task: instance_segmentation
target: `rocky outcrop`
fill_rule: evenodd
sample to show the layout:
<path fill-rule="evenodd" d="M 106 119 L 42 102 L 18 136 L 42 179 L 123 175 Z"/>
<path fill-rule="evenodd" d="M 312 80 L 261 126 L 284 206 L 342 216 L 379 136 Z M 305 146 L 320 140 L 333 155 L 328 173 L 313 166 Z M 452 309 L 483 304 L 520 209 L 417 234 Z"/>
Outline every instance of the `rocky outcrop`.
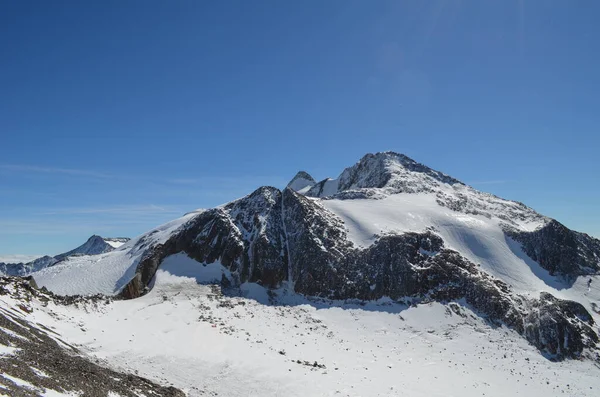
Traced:
<path fill-rule="evenodd" d="M 574 277 L 578 275 L 592 274 L 600 271 L 600 241 L 586 234 L 573 231 L 555 220 L 551 220 L 546 225 L 532 232 L 521 231 L 510 228 L 506 230 L 507 235 L 520 243 L 525 253 L 553 275 L 561 275 L 569 277 Z"/>
<path fill-rule="evenodd" d="M 123 289 L 122 297 L 131 298 L 144 294 L 161 263 L 167 256 L 182 252 L 201 263 L 218 262 L 231 272 L 232 279 L 223 281 L 237 285 L 244 282 L 254 282 L 269 288 L 277 288 L 285 283 L 297 293 L 329 299 L 348 299 L 375 300 L 386 296 L 401 302 L 407 299 L 413 302 L 439 301 L 443 302 L 458 301 L 467 304 L 491 322 L 512 327 L 541 350 L 558 358 L 577 357 L 585 348 L 594 349 L 599 338 L 590 327 L 592 319 L 583 306 L 544 295 L 540 300 L 532 300 L 513 293 L 507 284 L 489 275 L 457 252 L 445 248 L 443 240 L 433 232 L 394 234 L 381 237 L 368 248 L 359 249 L 349 242 L 343 222 L 315 200 L 304 196 L 288 188 L 283 191 L 270 187 L 263 187 L 248 196 L 221 207 L 200 213 L 163 244 L 150 247 L 138 265 L 135 278 Z M 558 350 L 553 341 L 562 336 L 567 337 Z"/>
<path fill-rule="evenodd" d="M 339 178 L 338 191 L 366 188 L 375 188 L 392 187 L 402 191 L 420 190 L 427 185 L 420 183 L 417 186 L 415 178 L 401 178 L 410 174 L 415 175 L 419 175 L 430 180 L 452 185 L 457 184 L 464 184 L 458 180 L 426 166 L 402 154 L 391 152 L 381 152 L 383 153 L 369 154 L 365 155 L 357 164 L 344 170 Z"/>
<path fill-rule="evenodd" d="M 577 302 L 560 300 L 548 293 L 542 293 L 539 300 L 533 301 L 524 319 L 524 334 L 528 341 L 537 347 L 543 352 L 556 357 L 570 357 L 575 358 L 579 356 L 584 348 L 595 348 L 599 341 L 598 336 L 592 327 L 594 322 L 591 316 L 583 306 Z"/>

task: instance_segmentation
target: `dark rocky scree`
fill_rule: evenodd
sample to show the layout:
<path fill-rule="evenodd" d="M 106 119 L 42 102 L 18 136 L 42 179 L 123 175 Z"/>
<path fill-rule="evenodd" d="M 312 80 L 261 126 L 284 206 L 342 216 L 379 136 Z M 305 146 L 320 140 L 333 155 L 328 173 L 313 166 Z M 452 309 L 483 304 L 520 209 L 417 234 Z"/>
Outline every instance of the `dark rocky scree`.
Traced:
<path fill-rule="evenodd" d="M 61 304 L 82 304 L 91 305 L 104 304 L 108 298 L 99 296 L 95 297 L 75 297 L 63 298 L 50 293 L 38 290 L 32 280 L 10 277 L 0 277 L 0 295 L 8 295 L 22 302 L 16 308 L 0 307 L 0 326 L 10 332 L 0 330 L 0 344 L 18 349 L 13 355 L 6 355 L 0 358 L 0 372 L 30 383 L 33 387 L 20 386 L 7 378 L 0 378 L 0 383 L 4 388 L 2 392 L 14 397 L 36 397 L 44 395 L 46 389 L 64 393 L 72 392 L 83 397 L 106 397 L 111 391 L 125 397 L 136 397 L 140 395 L 172 397 L 184 397 L 185 393 L 172 387 L 164 387 L 135 375 L 117 372 L 99 365 L 83 355 L 78 349 L 60 340 L 60 335 L 40 324 L 34 324 L 26 320 L 23 315 L 34 310 L 29 303 L 34 299 L 44 303 L 51 300 Z"/>
<path fill-rule="evenodd" d="M 410 297 L 413 302 L 440 301 L 460 301 L 469 305 L 494 324 L 505 324 L 516 330 L 542 351 L 556 358 L 579 357 L 585 349 L 595 350 L 599 339 L 592 328 L 594 322 L 583 306 L 573 302 L 562 301 L 548 295 L 532 300 L 514 294 L 506 284 L 490 276 L 456 252 L 445 248 L 442 239 L 432 232 L 382 236 L 367 249 L 357 249 L 348 240 L 341 220 L 314 201 L 286 188 L 283 192 L 275 188 L 263 187 L 246 197 L 222 207 L 204 212 L 194 218 L 166 243 L 152 248 L 139 263 L 136 276 L 122 292 L 124 298 L 134 298 L 145 293 L 162 260 L 169 255 L 181 252 L 200 262 L 211 263 L 218 260 L 232 272 L 233 280 L 223 280 L 227 283 L 255 282 L 274 289 L 287 280 L 296 292 L 311 296 L 333 299 L 353 299 L 372 300 L 387 296 L 400 301 Z"/>

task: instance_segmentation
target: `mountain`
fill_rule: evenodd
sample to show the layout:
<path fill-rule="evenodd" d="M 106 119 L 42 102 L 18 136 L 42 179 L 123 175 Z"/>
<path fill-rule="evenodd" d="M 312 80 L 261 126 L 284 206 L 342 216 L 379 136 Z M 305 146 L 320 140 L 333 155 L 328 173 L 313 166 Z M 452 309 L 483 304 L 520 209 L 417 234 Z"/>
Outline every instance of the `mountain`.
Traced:
<path fill-rule="evenodd" d="M 316 182 L 311 175 L 304 171 L 299 171 L 292 180 L 288 183 L 287 187 L 295 191 L 303 193 L 307 191 L 316 184 Z"/>
<path fill-rule="evenodd" d="M 96 255 L 112 251 L 125 243 L 130 239 L 124 238 L 104 238 L 97 235 L 93 235 L 82 245 L 72 250 L 54 257 L 57 262 L 69 257 L 79 255 Z"/>
<path fill-rule="evenodd" d="M 262 187 L 247 196 L 216 208 L 194 212 L 132 240 L 116 250 L 93 257 L 72 257 L 34 274 L 38 283 L 59 294 L 105 294 L 134 299 L 151 291 L 158 270 L 167 267 L 173 272 L 196 270 L 198 281 L 218 281 L 225 287 L 255 284 L 273 291 L 283 288 L 290 292 L 320 299 L 374 301 L 386 299 L 401 303 L 456 303 L 471 310 L 496 327 L 507 327 L 524 338 L 546 356 L 558 359 L 587 357 L 597 360 L 599 339 L 596 330 L 599 295 L 595 292 L 584 295 L 588 278 L 600 284 L 600 241 L 583 233 L 576 232 L 520 203 L 482 192 L 398 153 L 386 152 L 367 155 L 333 179 L 329 178 L 311 185 L 311 177 L 301 172 L 289 184 L 300 189 Z M 182 256 L 193 261 L 177 268 Z"/>
<path fill-rule="evenodd" d="M 43 256 L 26 263 L 8 263 L 0 262 L 0 274 L 16 276 L 22 276 L 27 275 L 53 265 L 71 256 L 90 255 L 96 255 L 112 251 L 129 241 L 129 238 L 105 238 L 95 235 L 93 235 L 82 245 L 70 251 L 54 256 Z"/>

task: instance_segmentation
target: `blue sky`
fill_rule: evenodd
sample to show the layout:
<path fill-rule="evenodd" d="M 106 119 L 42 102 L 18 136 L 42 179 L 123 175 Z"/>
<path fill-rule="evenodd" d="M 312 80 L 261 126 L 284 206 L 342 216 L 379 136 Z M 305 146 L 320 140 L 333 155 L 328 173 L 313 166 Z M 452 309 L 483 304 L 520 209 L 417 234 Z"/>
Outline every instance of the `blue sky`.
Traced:
<path fill-rule="evenodd" d="M 0 11 L 0 254 L 55 254 L 81 244 L 89 235 L 134 236 L 192 209 L 217 205 L 248 193 L 263 184 L 282 186 L 301 168 L 319 179 L 337 175 L 367 152 L 395 150 L 486 191 L 523 202 L 577 230 L 600 237 L 600 108 L 600 28 L 597 23 L 600 7 L 597 1 L 487 1 L 213 1 L 147 1 L 33 1 L 1 2 Z"/>

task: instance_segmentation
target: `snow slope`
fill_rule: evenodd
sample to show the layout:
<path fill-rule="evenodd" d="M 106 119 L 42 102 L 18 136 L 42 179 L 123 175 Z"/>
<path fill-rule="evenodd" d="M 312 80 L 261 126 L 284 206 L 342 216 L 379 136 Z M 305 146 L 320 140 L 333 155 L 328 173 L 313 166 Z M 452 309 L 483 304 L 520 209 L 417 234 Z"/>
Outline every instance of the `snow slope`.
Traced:
<path fill-rule="evenodd" d="M 127 238 L 103 238 L 104 241 L 109 245 L 114 248 L 118 248 L 125 244 L 125 243 L 130 240 Z"/>
<path fill-rule="evenodd" d="M 572 286 L 561 278 L 553 276 L 525 254 L 520 245 L 505 235 L 502 228 L 502 220 L 494 217 L 460 213 L 438 205 L 433 196 L 426 194 L 404 194 L 400 193 L 374 200 L 368 199 L 322 200 L 321 204 L 341 218 L 348 231 L 348 237 L 356 246 L 363 247 L 371 245 L 379 236 L 410 231 L 422 232 L 431 228 L 442 237 L 446 246 L 457 251 L 473 262 L 481 265 L 484 270 L 509 284 L 517 293 L 537 297 L 541 291 L 547 291 L 560 298 L 577 301 L 583 304 L 595 317 L 595 321 L 600 321 L 600 316 L 594 312 L 592 304 L 600 301 L 600 276 L 579 277 Z M 526 230 L 531 230 L 542 223 L 524 222 L 518 226 Z M 587 294 L 587 281 L 590 277 L 594 280 L 593 285 L 598 288 Z"/>
<path fill-rule="evenodd" d="M 88 295 L 99 294 L 112 295 L 116 294 L 133 278 L 137 264 L 147 249 L 165 242 L 175 231 L 201 211 L 196 211 L 187 214 L 182 217 L 161 226 L 139 237 L 129 241 L 114 251 L 98 255 L 81 256 L 71 257 L 54 266 L 46 268 L 34 273 L 34 277 L 39 286 L 44 286 L 55 293 L 63 295 Z"/>
<path fill-rule="evenodd" d="M 189 273 L 191 259 L 178 256 L 170 258 L 169 271 L 158 270 L 153 290 L 141 298 L 102 305 L 96 309 L 49 305 L 45 307 L 39 306 L 29 316 L 35 321 L 50 327 L 66 341 L 121 370 L 133 371 L 158 382 L 168 382 L 187 392 L 190 397 L 209 395 L 232 396 L 392 396 L 405 395 L 413 397 L 446 396 L 474 397 L 484 396 L 596 396 L 600 386 L 598 370 L 591 361 L 549 362 L 515 332 L 504 328 L 491 328 L 468 309 L 455 305 L 445 306 L 437 303 L 410 307 L 382 300 L 362 306 L 337 302 L 311 301 L 282 290 L 275 291 L 276 296 L 253 284 L 242 284 L 238 296 L 222 296 L 219 287 L 197 284 L 196 279 L 205 279 L 216 270 L 195 263 L 196 273 Z"/>

